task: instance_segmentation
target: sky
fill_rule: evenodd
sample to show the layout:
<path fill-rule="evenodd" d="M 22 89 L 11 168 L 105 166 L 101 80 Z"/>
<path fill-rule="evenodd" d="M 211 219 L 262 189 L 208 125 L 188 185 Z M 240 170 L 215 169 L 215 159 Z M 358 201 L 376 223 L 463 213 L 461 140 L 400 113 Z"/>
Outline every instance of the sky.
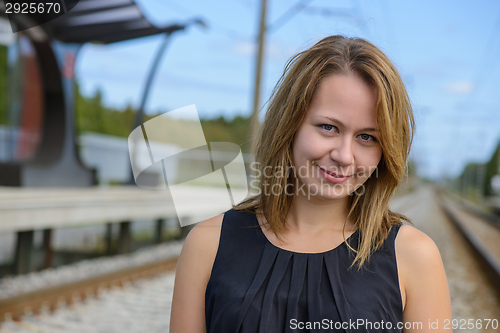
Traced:
<path fill-rule="evenodd" d="M 500 37 L 500 2 L 495 0 L 464 1 L 460 0 L 420 1 L 376 0 L 300 0 L 296 1 L 268 0 L 267 25 L 269 29 L 266 39 L 261 106 L 266 102 L 288 59 L 326 36 L 336 34 L 366 38 L 387 54 L 397 67 L 406 85 L 413 106 L 416 119 L 416 132 L 411 154 L 420 175 L 434 179 L 457 176 L 468 162 L 484 162 L 489 160 L 500 139 Z M 146 106 L 146 112 L 153 114 L 195 104 L 201 117 L 208 117 L 250 115 L 252 107 L 256 48 L 260 8 L 260 0 L 222 0 L 215 2 L 196 0 L 136 0 L 145 16 L 157 26 L 190 22 L 195 18 L 202 18 L 207 24 L 207 29 L 191 24 L 186 30 L 172 34 Z M 148 69 L 163 36 L 152 36 L 108 45 L 85 44 L 82 48 L 76 61 L 76 74 L 85 95 L 92 95 L 98 88 L 103 91 L 105 104 L 121 108 L 128 104 L 139 105 Z"/>

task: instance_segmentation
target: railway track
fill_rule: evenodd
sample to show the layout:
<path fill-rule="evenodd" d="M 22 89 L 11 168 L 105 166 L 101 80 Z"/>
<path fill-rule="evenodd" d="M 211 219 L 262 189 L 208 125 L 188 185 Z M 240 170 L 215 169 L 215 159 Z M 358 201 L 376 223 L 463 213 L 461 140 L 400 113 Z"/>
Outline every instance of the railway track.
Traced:
<path fill-rule="evenodd" d="M 459 202 L 453 199 L 442 191 L 438 191 L 438 197 L 440 206 L 443 211 L 471 247 L 483 266 L 489 274 L 492 283 L 496 288 L 497 293 L 500 295 L 500 218 L 479 209 L 470 203 L 464 202 Z"/>
<path fill-rule="evenodd" d="M 55 287 L 46 288 L 1 300 L 0 301 L 0 321 L 10 320 L 19 321 L 24 314 L 37 313 L 44 309 L 56 310 L 60 306 L 65 304 L 70 305 L 78 300 L 84 300 L 89 297 L 98 297 L 101 292 L 117 287 L 123 286 L 138 280 L 150 278 L 165 272 L 174 271 L 177 263 L 177 258 L 174 258 L 154 263 L 122 270 L 100 276 Z"/>
<path fill-rule="evenodd" d="M 1 333 L 94 333 L 136 333 L 140 332 L 157 333 L 169 332 L 170 311 L 175 272 L 167 272 L 151 277 L 138 279 L 131 282 L 124 282 L 123 287 L 112 285 L 110 289 L 99 292 L 99 297 L 91 295 L 84 300 L 75 297 L 72 302 L 58 304 L 56 311 L 52 311 L 47 307 L 43 307 L 39 313 L 31 313 L 23 316 L 19 321 L 9 320 L 3 322 L 0 328 Z"/>
<path fill-rule="evenodd" d="M 168 330 L 171 296 L 173 289 L 174 272 L 182 245 L 181 241 L 173 241 L 144 248 L 129 254 L 87 260 L 68 265 L 33 273 L 0 279 L 0 333 L 26 333 L 30 332 L 45 333 L 60 333 L 64 332 L 81 333 L 103 332 L 107 333 L 144 332 L 164 332 Z"/>
<path fill-rule="evenodd" d="M 495 290 L 499 287 L 488 276 L 487 272 L 454 224 L 448 217 L 440 205 L 439 195 L 435 191 L 433 186 L 424 184 L 420 186 L 406 196 L 402 197 L 399 203 L 395 200 L 393 206 L 394 210 L 407 216 L 413 222 L 414 226 L 431 237 L 439 249 L 447 276 L 451 299 L 453 320 L 461 321 L 484 319 L 495 319 L 500 320 L 500 296 Z M 497 333 L 499 329 L 484 328 L 467 330 L 468 333 Z"/>

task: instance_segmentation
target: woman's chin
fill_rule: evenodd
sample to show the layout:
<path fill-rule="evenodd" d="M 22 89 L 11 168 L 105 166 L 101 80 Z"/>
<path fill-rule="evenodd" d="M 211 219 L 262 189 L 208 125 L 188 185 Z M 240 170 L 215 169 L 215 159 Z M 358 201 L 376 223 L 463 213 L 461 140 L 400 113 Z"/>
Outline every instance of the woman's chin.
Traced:
<path fill-rule="evenodd" d="M 303 186 L 303 190 L 299 190 L 296 194 L 306 198 L 309 200 L 319 199 L 322 200 L 337 200 L 349 197 L 350 194 L 354 192 L 354 188 L 351 184 L 347 183 L 341 184 L 332 184 L 323 182 L 318 184 L 312 183 Z"/>

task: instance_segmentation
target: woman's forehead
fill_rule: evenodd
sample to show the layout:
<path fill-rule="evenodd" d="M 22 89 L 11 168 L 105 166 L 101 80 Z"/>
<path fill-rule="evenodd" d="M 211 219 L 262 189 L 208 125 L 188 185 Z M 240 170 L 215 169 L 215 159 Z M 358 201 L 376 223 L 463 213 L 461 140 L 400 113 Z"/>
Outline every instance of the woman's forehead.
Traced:
<path fill-rule="evenodd" d="M 374 87 L 365 83 L 362 79 L 354 75 L 342 75 L 336 74 L 323 79 L 313 97 L 307 112 L 306 117 L 311 118 L 322 118 L 325 120 L 332 119 L 337 121 L 342 125 L 347 127 L 376 128 L 376 105 L 378 96 Z"/>
<path fill-rule="evenodd" d="M 353 117 L 345 117 L 328 114 L 318 114 L 316 115 L 312 115 L 311 117 L 313 121 L 322 122 L 327 122 L 335 125 L 338 127 L 348 129 L 368 131 L 376 132 L 378 129 L 376 119 L 359 118 Z"/>

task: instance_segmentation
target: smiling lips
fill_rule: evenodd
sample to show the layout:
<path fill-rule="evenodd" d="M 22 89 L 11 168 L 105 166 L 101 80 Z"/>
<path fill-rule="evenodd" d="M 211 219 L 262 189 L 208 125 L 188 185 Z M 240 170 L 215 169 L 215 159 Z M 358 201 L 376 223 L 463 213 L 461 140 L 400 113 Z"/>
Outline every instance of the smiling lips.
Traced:
<path fill-rule="evenodd" d="M 338 183 L 336 184 L 342 183 L 348 180 L 351 176 L 352 175 L 345 176 L 341 175 L 337 175 L 337 174 L 326 170 L 323 168 L 319 166 L 318 167 L 321 174 L 325 179 L 326 180 L 333 183 Z"/>

